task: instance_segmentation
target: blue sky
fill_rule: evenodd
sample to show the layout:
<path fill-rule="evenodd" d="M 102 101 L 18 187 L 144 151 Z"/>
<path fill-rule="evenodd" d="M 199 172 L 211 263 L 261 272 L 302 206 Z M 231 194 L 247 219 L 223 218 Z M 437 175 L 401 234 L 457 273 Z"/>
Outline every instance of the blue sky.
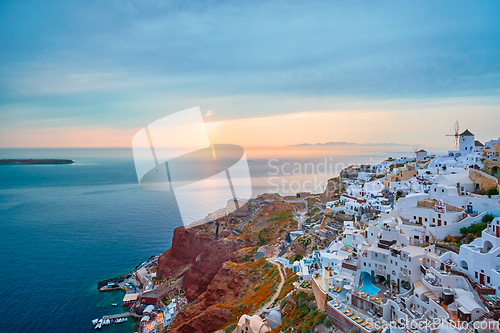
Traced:
<path fill-rule="evenodd" d="M 413 119 L 415 112 L 440 109 L 449 116 L 449 123 L 443 124 L 442 131 L 450 131 L 456 119 L 464 126 L 479 127 L 478 118 L 495 118 L 482 126 L 484 140 L 500 135 L 496 125 L 500 120 L 500 2 L 428 1 L 344 1 L 328 2 L 260 1 L 250 2 L 228 1 L 72 1 L 32 2 L 2 1 L 0 5 L 0 127 L 0 146 L 37 145 L 29 142 L 20 143 L 12 131 L 27 133 L 34 129 L 87 128 L 132 131 L 168 114 L 198 105 L 205 111 L 215 110 L 209 121 L 224 121 L 310 112 L 391 111 L 403 119 Z M 440 131 L 441 143 L 448 143 Z M 406 141 L 397 134 L 394 141 Z M 460 112 L 453 112 L 456 105 L 461 107 Z M 334 136 L 331 141 L 344 141 Z M 401 126 L 410 127 L 413 121 Z"/>

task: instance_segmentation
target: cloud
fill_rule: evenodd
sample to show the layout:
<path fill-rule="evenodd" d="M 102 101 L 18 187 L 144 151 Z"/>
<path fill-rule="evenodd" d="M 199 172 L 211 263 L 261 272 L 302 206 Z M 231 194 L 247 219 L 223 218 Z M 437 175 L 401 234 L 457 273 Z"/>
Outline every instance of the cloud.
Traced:
<path fill-rule="evenodd" d="M 75 118 L 82 124 L 118 128 L 139 127 L 167 114 L 198 105 L 206 111 L 215 109 L 214 120 L 261 117 L 317 110 L 357 110 L 359 103 L 388 103 L 380 107 L 391 108 L 399 101 L 447 101 L 451 98 L 494 98 L 500 94 L 500 4 L 493 2 L 474 3 L 462 1 L 418 2 L 328 2 L 268 1 L 244 2 L 209 1 L 186 2 L 176 1 L 84 1 L 41 4 L 34 1 L 30 3 L 4 2 L 0 4 L 0 97 L 0 119 L 8 119 L 1 126 L 23 126 L 27 119 L 68 119 L 57 124 L 64 126 L 75 126 Z M 453 110 L 447 114 L 454 119 Z"/>

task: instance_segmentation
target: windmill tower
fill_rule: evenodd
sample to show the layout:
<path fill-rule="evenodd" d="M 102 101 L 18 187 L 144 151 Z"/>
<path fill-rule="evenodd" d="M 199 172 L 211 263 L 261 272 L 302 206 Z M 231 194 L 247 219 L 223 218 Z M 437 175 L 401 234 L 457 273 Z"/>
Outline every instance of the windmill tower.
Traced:
<path fill-rule="evenodd" d="M 459 149 L 458 145 L 459 145 L 460 134 L 459 129 L 459 124 L 457 120 L 455 123 L 455 127 L 454 134 L 445 135 L 447 136 L 451 136 L 455 137 L 454 142 L 455 140 L 455 150 L 457 150 Z"/>
<path fill-rule="evenodd" d="M 419 150 L 419 146 L 418 145 L 414 145 L 413 148 L 414 157 L 416 161 L 418 161 L 418 157 L 417 154 Z"/>

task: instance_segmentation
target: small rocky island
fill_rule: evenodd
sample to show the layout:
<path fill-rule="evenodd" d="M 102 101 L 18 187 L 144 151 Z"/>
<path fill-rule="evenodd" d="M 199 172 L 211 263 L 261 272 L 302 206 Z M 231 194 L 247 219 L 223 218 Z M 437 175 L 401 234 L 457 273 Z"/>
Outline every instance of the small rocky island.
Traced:
<path fill-rule="evenodd" d="M 63 159 L 0 159 L 0 165 L 23 165 L 44 164 L 71 164 L 75 162 L 73 160 Z"/>

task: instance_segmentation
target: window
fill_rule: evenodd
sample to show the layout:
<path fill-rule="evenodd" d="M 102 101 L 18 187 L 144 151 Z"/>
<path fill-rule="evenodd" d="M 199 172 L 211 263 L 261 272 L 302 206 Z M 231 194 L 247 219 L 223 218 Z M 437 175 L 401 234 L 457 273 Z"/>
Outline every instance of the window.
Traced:
<path fill-rule="evenodd" d="M 371 263 L 369 263 L 369 267 L 371 267 Z"/>
<path fill-rule="evenodd" d="M 418 217 L 414 216 L 414 220 L 418 219 L 416 218 Z"/>
<path fill-rule="evenodd" d="M 490 276 L 487 276 L 487 283 L 490 283 Z"/>
<path fill-rule="evenodd" d="M 409 271 L 409 275 L 411 275 L 411 271 Z"/>
<path fill-rule="evenodd" d="M 364 266 L 366 266 L 366 262 L 364 262 Z"/>
<path fill-rule="evenodd" d="M 433 218 L 433 223 L 435 223 L 435 218 Z"/>
<path fill-rule="evenodd" d="M 425 222 L 429 221 L 428 220 L 428 218 L 425 218 Z"/>
<path fill-rule="evenodd" d="M 393 263 L 392 259 L 391 262 L 390 260 L 391 264 Z"/>
<path fill-rule="evenodd" d="M 439 218 L 441 218 L 441 214 L 439 212 L 438 217 Z"/>
<path fill-rule="evenodd" d="M 478 277 L 478 272 L 476 270 L 475 275 L 476 280 Z"/>
<path fill-rule="evenodd" d="M 379 254 L 375 253 L 375 257 L 378 257 L 378 255 Z"/>
<path fill-rule="evenodd" d="M 447 221 L 444 221 L 444 225 L 447 225 Z"/>
<path fill-rule="evenodd" d="M 411 257 L 408 258 L 409 262 L 411 262 Z"/>

